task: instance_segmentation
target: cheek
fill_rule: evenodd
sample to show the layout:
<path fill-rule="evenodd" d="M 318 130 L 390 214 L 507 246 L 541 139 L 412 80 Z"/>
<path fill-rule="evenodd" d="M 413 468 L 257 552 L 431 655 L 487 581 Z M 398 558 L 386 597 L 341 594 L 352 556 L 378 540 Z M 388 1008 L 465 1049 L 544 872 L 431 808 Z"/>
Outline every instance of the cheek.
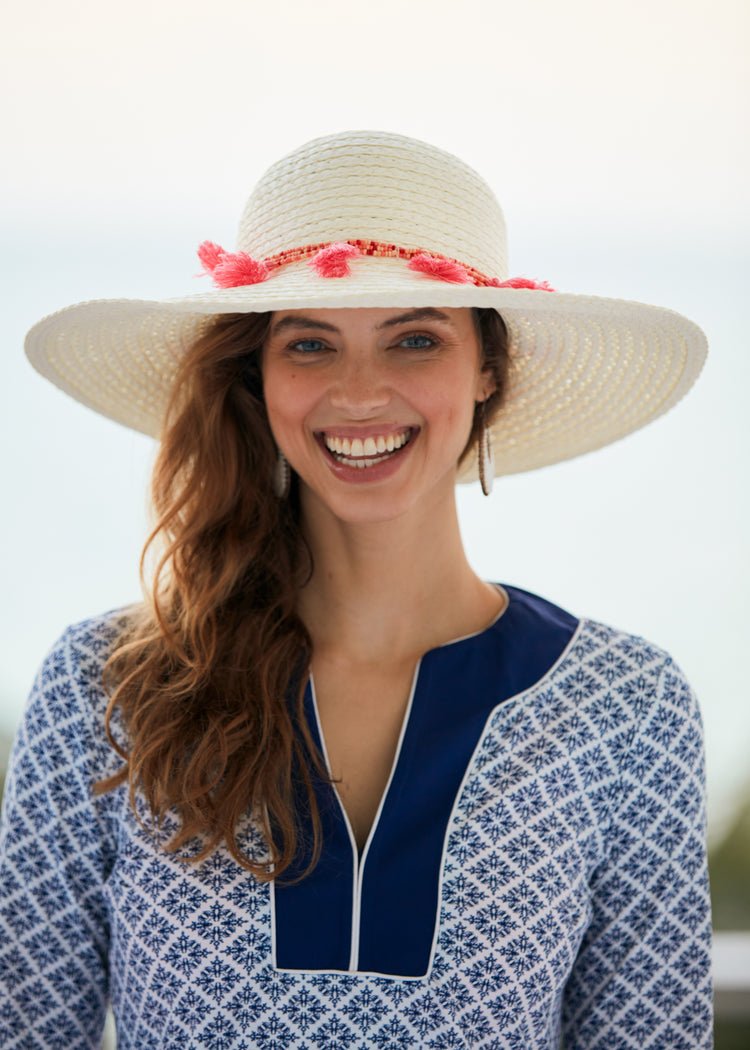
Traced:
<path fill-rule="evenodd" d="M 442 388 L 436 398 L 435 407 L 453 422 L 460 426 L 468 418 L 472 420 L 476 403 L 482 396 L 480 392 L 482 384 L 476 373 L 472 370 L 457 370 Z"/>
<path fill-rule="evenodd" d="M 475 401 L 472 388 L 457 377 L 455 386 L 452 391 L 433 398 L 429 406 L 425 405 L 425 416 L 444 452 L 457 460 L 464 450 L 469 439 L 474 419 Z"/>
<path fill-rule="evenodd" d="M 305 375 L 292 370 L 279 374 L 272 368 L 264 378 L 264 395 L 270 427 L 278 444 L 282 447 L 294 442 L 296 436 L 300 435 L 306 420 L 317 401 L 317 394 L 313 384 L 306 380 Z"/>
<path fill-rule="evenodd" d="M 284 426 L 289 415 L 290 399 L 282 396 L 283 387 L 277 380 L 276 376 L 272 372 L 264 377 L 264 384 L 263 388 L 267 414 L 271 428 L 277 438 L 279 430 Z"/>

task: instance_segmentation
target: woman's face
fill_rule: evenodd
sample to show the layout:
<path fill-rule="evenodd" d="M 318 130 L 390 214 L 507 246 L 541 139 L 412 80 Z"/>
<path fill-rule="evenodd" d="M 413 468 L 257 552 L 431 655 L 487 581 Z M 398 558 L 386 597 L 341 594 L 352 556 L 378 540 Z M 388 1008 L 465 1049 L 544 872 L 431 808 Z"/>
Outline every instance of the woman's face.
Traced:
<path fill-rule="evenodd" d="M 277 443 L 301 480 L 303 508 L 311 498 L 323 504 L 339 519 L 351 522 L 382 521 L 397 518 L 416 505 L 425 508 L 448 492 L 452 501 L 457 462 L 468 440 L 476 401 L 484 400 L 494 389 L 492 379 L 481 367 L 479 341 L 470 309 L 372 308 L 274 312 L 263 354 L 264 395 L 271 427 Z"/>

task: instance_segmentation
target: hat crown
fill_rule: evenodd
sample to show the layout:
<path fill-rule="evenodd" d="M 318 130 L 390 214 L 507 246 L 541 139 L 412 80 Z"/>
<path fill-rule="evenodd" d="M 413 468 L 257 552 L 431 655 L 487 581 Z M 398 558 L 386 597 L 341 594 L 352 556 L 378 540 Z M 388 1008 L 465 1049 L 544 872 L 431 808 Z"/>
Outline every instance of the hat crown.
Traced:
<path fill-rule="evenodd" d="M 416 139 L 380 132 L 349 132 L 313 140 L 275 163 L 259 181 L 244 210 L 239 227 L 238 248 L 259 259 L 308 245 L 351 240 L 373 240 L 454 258 L 492 277 L 507 278 L 506 228 L 502 210 L 490 188 L 474 170 L 453 155 Z"/>

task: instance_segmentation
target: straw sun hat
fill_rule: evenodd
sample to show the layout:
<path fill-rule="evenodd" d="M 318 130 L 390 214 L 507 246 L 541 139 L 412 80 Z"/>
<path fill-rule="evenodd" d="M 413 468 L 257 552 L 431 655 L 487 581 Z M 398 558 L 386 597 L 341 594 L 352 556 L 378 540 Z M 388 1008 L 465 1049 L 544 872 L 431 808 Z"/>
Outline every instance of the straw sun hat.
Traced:
<path fill-rule="evenodd" d="M 383 132 L 351 132 L 313 140 L 273 165 L 258 183 L 241 218 L 236 253 L 227 252 L 208 241 L 199 250 L 207 287 L 197 293 L 167 301 L 109 300 L 76 304 L 38 322 L 26 336 L 26 353 L 36 369 L 75 399 L 127 426 L 157 437 L 178 360 L 218 313 L 308 308 L 363 307 L 493 307 L 501 313 L 511 334 L 512 365 L 507 399 L 492 430 L 496 475 L 515 473 L 564 460 L 613 442 L 665 412 L 685 394 L 699 374 L 706 354 L 706 339 L 696 324 L 666 309 L 620 300 L 559 293 L 533 281 L 508 280 L 505 221 L 493 193 L 479 175 L 453 155 L 419 141 Z M 468 457 L 460 481 L 476 478 L 475 457 Z"/>

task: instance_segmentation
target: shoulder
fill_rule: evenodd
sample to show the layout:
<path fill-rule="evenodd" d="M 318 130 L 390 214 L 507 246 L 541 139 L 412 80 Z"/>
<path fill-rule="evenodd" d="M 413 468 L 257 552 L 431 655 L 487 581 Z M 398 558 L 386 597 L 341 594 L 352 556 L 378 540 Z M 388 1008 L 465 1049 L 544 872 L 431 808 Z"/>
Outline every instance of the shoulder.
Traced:
<path fill-rule="evenodd" d="M 549 720 L 555 711 L 566 720 L 574 719 L 577 724 L 587 723 L 596 739 L 615 732 L 619 745 L 625 748 L 636 734 L 654 734 L 663 739 L 658 727 L 669 723 L 689 734 L 700 728 L 700 716 L 696 699 L 683 672 L 668 652 L 644 638 L 591 619 L 576 620 L 571 614 L 542 598 L 514 588 L 506 588 L 515 607 L 521 609 L 530 629 L 528 637 L 533 644 L 540 628 L 547 632 L 564 628 L 570 633 L 556 660 L 531 690 L 531 706 Z"/>
<path fill-rule="evenodd" d="M 679 670 L 669 654 L 665 650 L 643 638 L 589 618 L 580 618 L 546 598 L 513 586 L 502 586 L 509 598 L 509 609 L 531 633 L 558 628 L 567 631 L 568 641 L 555 667 L 551 668 L 551 674 L 557 678 L 561 672 L 569 674 L 574 670 L 588 675 L 591 688 L 598 683 L 617 690 L 625 680 L 634 676 L 643 682 L 657 678 L 669 667 L 678 675 Z"/>
<path fill-rule="evenodd" d="M 509 600 L 505 616 L 498 623 L 497 640 L 512 636 L 517 651 L 523 653 L 544 646 L 548 653 L 545 671 L 536 682 L 537 687 L 562 689 L 571 692 L 578 703 L 587 696 L 602 690 L 618 695 L 629 696 L 634 689 L 647 690 L 670 667 L 675 674 L 681 674 L 667 652 L 645 639 L 591 619 L 578 617 L 547 599 L 516 587 L 504 586 Z"/>
<path fill-rule="evenodd" d="M 623 679 L 634 674 L 651 677 L 658 676 L 666 665 L 672 663 L 672 658 L 664 649 L 642 637 L 584 617 L 580 622 L 578 632 L 572 640 L 569 653 L 571 661 L 585 667 L 591 674 L 601 678 L 607 685 L 614 685 Z"/>
<path fill-rule="evenodd" d="M 132 615 L 138 606 L 127 606 L 94 616 L 68 626 L 63 632 L 51 650 L 52 653 L 58 648 L 72 645 L 93 655 L 108 652 L 132 621 Z"/>
<path fill-rule="evenodd" d="M 66 629 L 52 647 L 41 665 L 28 700 L 16 743 L 20 747 L 24 741 L 40 750 L 53 738 L 62 746 L 77 753 L 81 748 L 106 754 L 113 753 L 107 744 L 104 726 L 109 697 L 103 682 L 104 667 L 114 647 L 129 623 L 129 609 L 120 609 L 74 624 Z"/>
<path fill-rule="evenodd" d="M 641 669 L 659 666 L 670 659 L 669 654 L 659 647 L 639 636 L 628 633 L 590 618 L 582 618 L 546 598 L 515 586 L 501 585 L 509 598 L 508 611 L 523 617 L 526 623 L 532 626 L 562 624 L 570 630 L 570 642 L 565 655 L 568 659 L 585 663 L 591 667 L 598 666 L 603 658 L 607 663 L 616 662 L 624 674 L 626 665 Z M 616 673 L 612 667 L 607 674 L 609 678 Z"/>
<path fill-rule="evenodd" d="M 58 681 L 72 678 L 82 682 L 93 678 L 102 671 L 118 640 L 130 624 L 130 609 L 123 608 L 81 621 L 66 628 L 49 651 L 41 666 L 37 681 L 37 686 L 47 687 Z"/>
<path fill-rule="evenodd" d="M 591 739 L 606 745 L 608 752 L 625 774 L 629 772 L 637 777 L 668 754 L 691 767 L 702 761 L 703 745 L 702 721 L 696 697 L 681 669 L 667 651 L 643 638 L 595 621 L 582 620 L 563 657 L 549 678 L 550 694 L 563 700 L 570 720 L 590 730 Z"/>
<path fill-rule="evenodd" d="M 104 667 L 117 642 L 129 624 L 129 609 L 119 609 L 68 626 L 49 651 L 41 666 L 34 685 L 33 693 L 61 697 L 72 697 L 72 693 L 81 693 L 91 701 L 98 702 L 104 692 L 102 682 Z"/>
<path fill-rule="evenodd" d="M 624 697 L 652 694 L 657 695 L 681 685 L 689 688 L 683 673 L 673 658 L 666 650 L 644 638 L 589 619 L 583 619 L 571 643 L 567 657 L 571 666 L 590 676 L 592 683 Z"/>

